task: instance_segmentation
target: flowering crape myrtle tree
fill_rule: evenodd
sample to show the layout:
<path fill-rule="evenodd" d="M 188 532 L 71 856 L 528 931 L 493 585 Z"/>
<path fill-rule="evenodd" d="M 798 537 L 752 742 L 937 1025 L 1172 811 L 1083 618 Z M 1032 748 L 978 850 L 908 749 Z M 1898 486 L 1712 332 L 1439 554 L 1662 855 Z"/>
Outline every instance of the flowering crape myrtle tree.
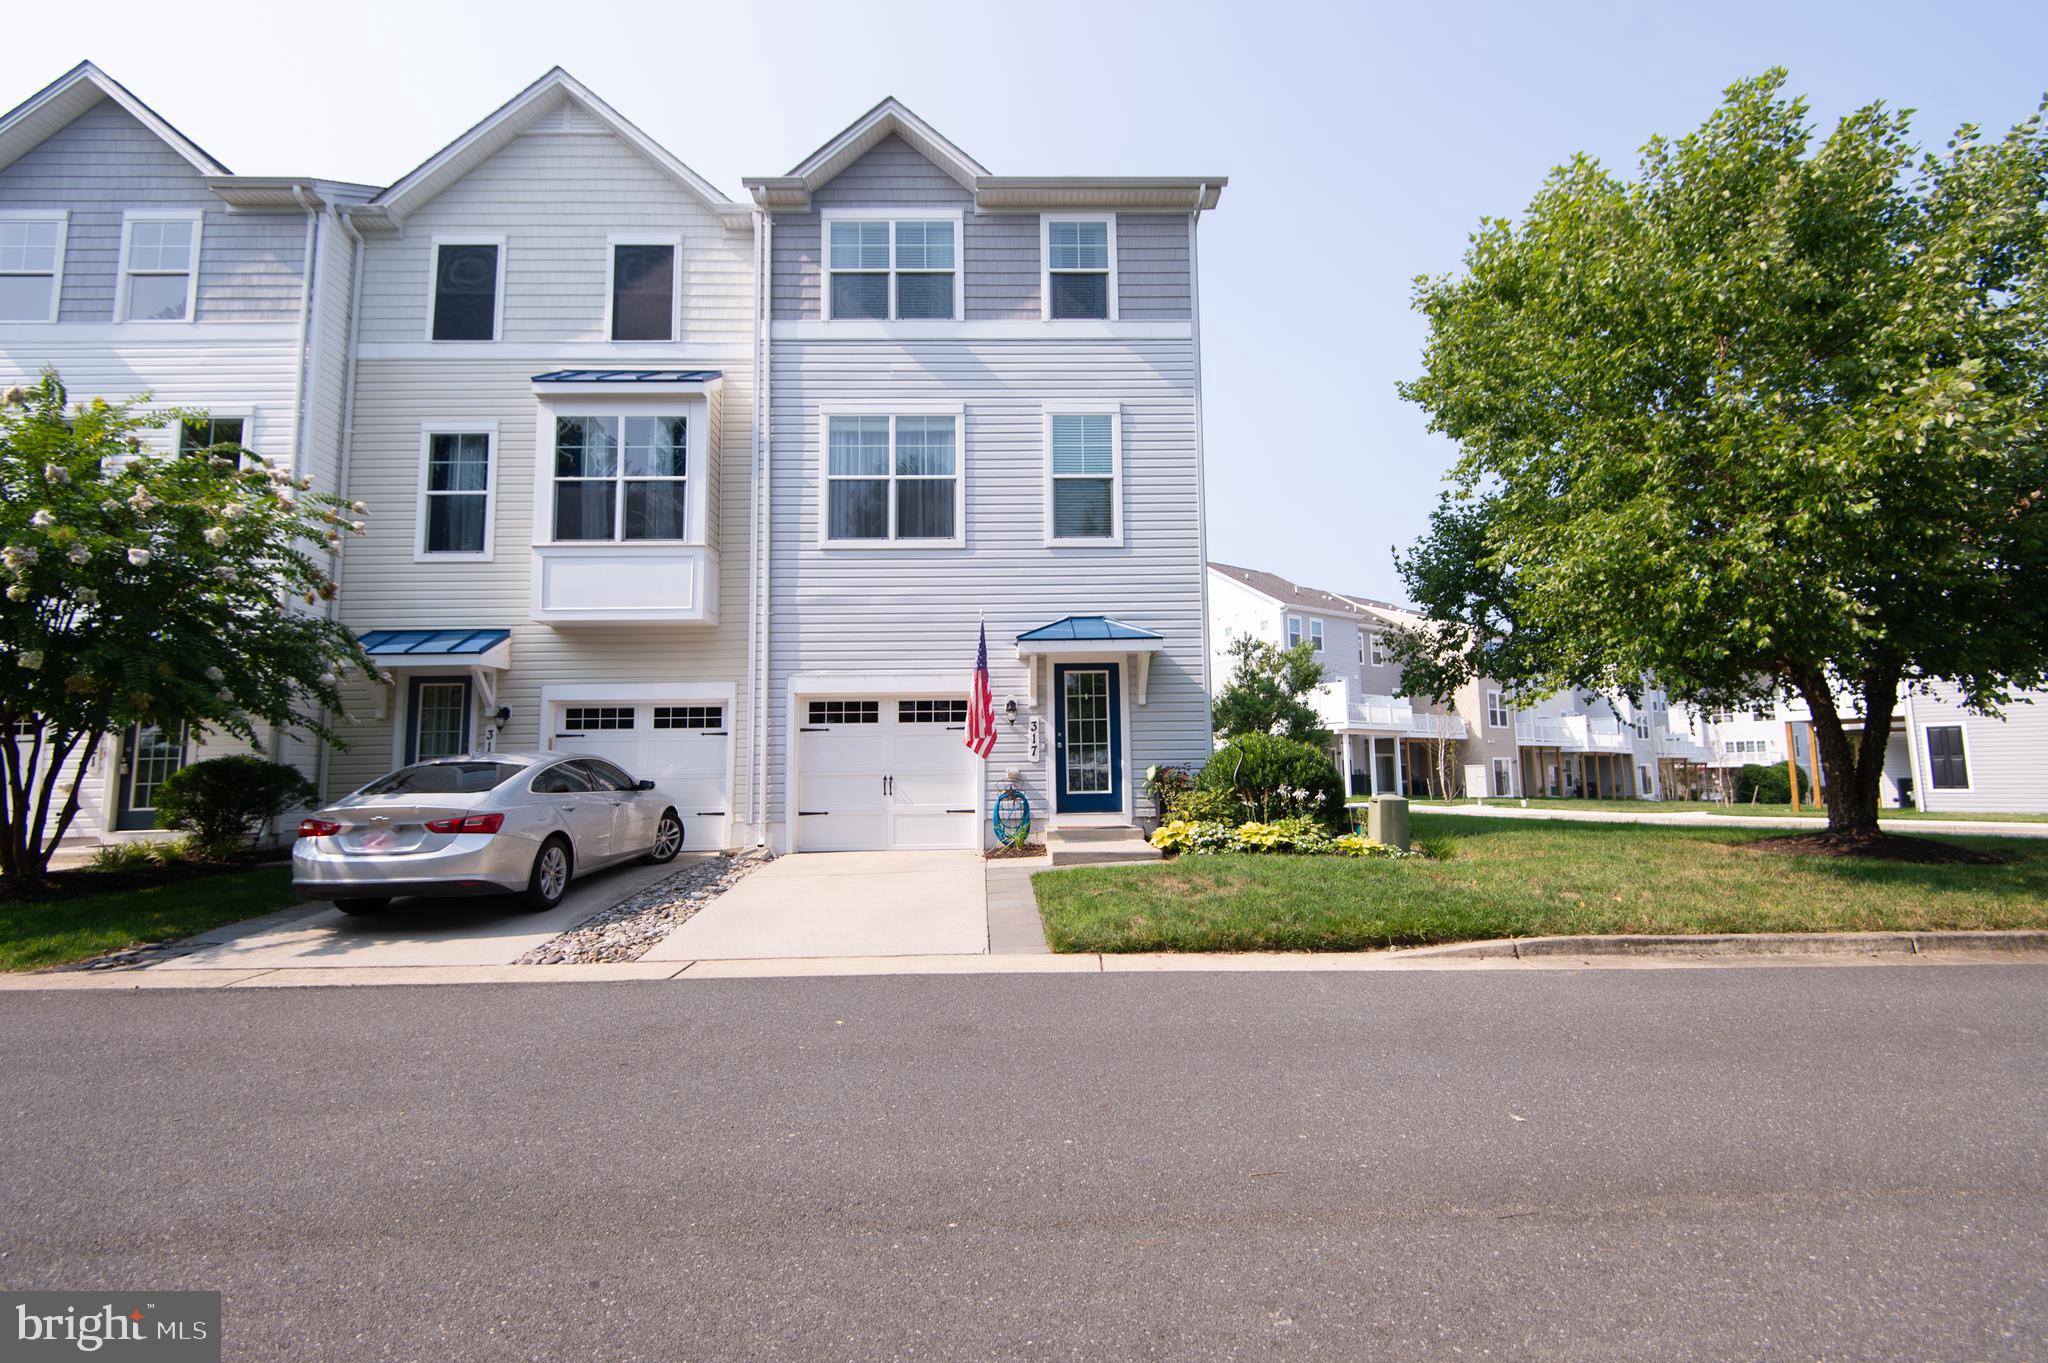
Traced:
<path fill-rule="evenodd" d="M 1647 674 L 1675 698 L 1718 709 L 1795 695 L 1811 707 L 1832 841 L 1848 852 L 1874 845 L 1884 751 L 1900 689 L 1949 682 L 1982 713 L 2048 681 L 2048 150 L 2039 114 L 1991 141 L 1965 127 L 1943 152 L 1921 156 L 1908 141 L 1908 114 L 1873 105 L 1848 115 L 1823 140 L 1778 71 L 1737 86 L 1698 132 L 1648 144 L 1632 181 L 1581 157 L 1554 172 L 1518 222 L 1488 221 L 1473 235 L 1462 275 L 1419 282 L 1416 303 L 1431 325 L 1422 375 L 1401 390 L 1462 448 L 1450 498 L 1401 567 L 1430 622 L 1401 639 L 1396 653 L 1452 679 L 1472 666 L 1525 695 L 1575 688 L 1634 695 Z"/>
<path fill-rule="evenodd" d="M 58 375 L 47 370 L 38 386 L 8 389 L 0 406 L 0 683 L 0 881 L 38 876 L 78 811 L 81 761 L 64 781 L 66 761 L 128 725 L 226 732 L 256 743 L 259 727 L 296 728 L 332 742 L 326 716 L 339 711 L 343 669 L 372 667 L 352 634 L 315 606 L 336 592 L 326 566 L 348 532 L 362 533 L 362 508 L 319 494 L 245 450 L 229 445 L 172 456 L 143 452 L 138 432 L 193 413 L 143 413 L 135 401 L 68 404 Z"/>

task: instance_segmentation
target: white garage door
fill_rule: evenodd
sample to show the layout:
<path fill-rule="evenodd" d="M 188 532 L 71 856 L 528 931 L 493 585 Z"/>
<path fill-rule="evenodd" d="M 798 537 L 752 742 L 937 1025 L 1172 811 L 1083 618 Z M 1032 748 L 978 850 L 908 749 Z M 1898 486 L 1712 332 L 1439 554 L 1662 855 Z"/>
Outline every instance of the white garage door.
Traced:
<path fill-rule="evenodd" d="M 550 727 L 550 749 L 602 757 L 624 768 L 632 777 L 653 780 L 678 811 L 685 826 L 685 847 L 690 850 L 722 849 L 730 844 L 730 733 L 725 706 L 717 702 L 627 703 L 577 702 L 557 703 Z"/>
<path fill-rule="evenodd" d="M 800 851 L 949 848 L 978 847 L 975 787 L 980 764 L 965 745 L 966 700 L 879 697 L 799 701 L 795 846 Z"/>

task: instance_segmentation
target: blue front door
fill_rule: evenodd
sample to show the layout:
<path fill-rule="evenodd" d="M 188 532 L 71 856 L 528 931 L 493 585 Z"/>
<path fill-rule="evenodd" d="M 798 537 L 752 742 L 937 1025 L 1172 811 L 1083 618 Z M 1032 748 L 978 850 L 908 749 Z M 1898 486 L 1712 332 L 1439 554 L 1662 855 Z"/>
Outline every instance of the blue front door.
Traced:
<path fill-rule="evenodd" d="M 1054 788 L 1057 813 L 1121 812 L 1124 800 L 1124 776 L 1121 738 L 1119 665 L 1111 663 L 1055 664 L 1053 682 L 1055 703 Z"/>

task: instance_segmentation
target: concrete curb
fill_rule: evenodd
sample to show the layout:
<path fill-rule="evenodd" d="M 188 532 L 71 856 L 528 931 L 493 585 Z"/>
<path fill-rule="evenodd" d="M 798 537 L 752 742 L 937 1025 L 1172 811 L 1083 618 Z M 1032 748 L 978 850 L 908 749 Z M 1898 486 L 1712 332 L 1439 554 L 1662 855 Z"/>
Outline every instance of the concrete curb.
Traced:
<path fill-rule="evenodd" d="M 509 983 L 542 984 L 633 981 L 687 983 L 700 980 L 926 975 L 1326 972 L 1350 973 L 1477 969 L 1672 969 L 1788 965 L 1821 966 L 1940 964 L 2048 959 L 2048 930 L 1817 934 L 1735 934 L 1696 936 L 1574 936 L 1500 940 L 1418 948 L 1344 953 L 1271 953 L 989 954 L 882 957 L 833 957 L 529 966 L 303 967 L 27 973 L 0 975 L 0 992 L 86 992 Z"/>

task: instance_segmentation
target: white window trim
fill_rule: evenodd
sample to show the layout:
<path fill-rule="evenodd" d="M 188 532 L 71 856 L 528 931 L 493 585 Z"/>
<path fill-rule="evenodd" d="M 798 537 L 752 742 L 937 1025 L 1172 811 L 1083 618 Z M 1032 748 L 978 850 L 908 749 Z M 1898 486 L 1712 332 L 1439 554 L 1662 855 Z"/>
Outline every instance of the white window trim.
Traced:
<path fill-rule="evenodd" d="M 834 221 L 890 221 L 888 288 L 889 323 L 898 322 L 895 277 L 897 273 L 894 223 L 901 221 L 949 221 L 954 225 L 955 257 L 952 318 L 946 319 L 918 318 L 908 320 L 910 324 L 957 323 L 964 319 L 964 289 L 965 267 L 964 210 L 953 208 L 924 209 L 913 206 L 877 208 L 849 208 L 828 210 L 821 213 L 818 261 L 820 284 L 820 319 L 832 322 L 831 308 L 831 234 Z M 838 320 L 877 323 L 884 319 L 861 318 Z"/>
<path fill-rule="evenodd" d="M 1959 719 L 1922 724 L 1921 756 L 1927 765 L 1928 792 L 1941 795 L 1974 793 L 1975 765 L 1967 724 Z M 1938 786 L 1934 784 L 1932 766 L 1933 758 L 1929 737 L 1933 729 L 1954 727 L 1961 731 L 1961 736 L 1966 782 L 1960 786 Z"/>
<path fill-rule="evenodd" d="M 681 306 L 683 251 L 682 236 L 653 233 L 619 233 L 607 237 L 604 306 L 604 339 L 610 344 L 633 346 L 674 345 L 682 336 L 682 310 Z M 617 249 L 622 246 L 667 246 L 673 248 L 670 319 L 670 337 L 660 340 L 618 340 L 614 336 L 615 283 Z"/>
<path fill-rule="evenodd" d="M 1491 728 L 1507 728 L 1511 726 L 1512 719 L 1500 688 L 1487 688 L 1484 696 L 1487 725 Z M 1496 713 L 1501 717 L 1496 719 Z"/>
<path fill-rule="evenodd" d="M 1306 636 L 1306 624 L 1304 618 L 1296 615 L 1288 615 L 1283 625 L 1283 636 L 1286 641 L 1285 647 L 1289 649 L 1297 646 Z"/>
<path fill-rule="evenodd" d="M 494 418 L 469 419 L 437 419 L 421 422 L 420 454 L 416 500 L 414 561 L 426 563 L 489 562 L 493 560 L 495 543 L 496 480 L 500 463 L 498 424 Z M 437 552 L 427 550 L 429 465 L 432 437 L 436 434 L 483 434 L 487 441 L 487 459 L 483 546 L 481 552 Z"/>
<path fill-rule="evenodd" d="M 532 539 L 534 548 L 568 551 L 672 553 L 680 548 L 707 549 L 709 457 L 708 452 L 708 401 L 702 395 L 639 395 L 623 393 L 608 398 L 563 396 L 539 403 L 534 476 Z M 681 539 L 641 539 L 561 540 L 554 538 L 554 471 L 556 459 L 555 420 L 559 416 L 607 416 L 621 419 L 638 416 L 683 416 L 687 419 L 685 490 L 685 537 Z M 623 522 L 623 493 L 614 513 L 616 527 Z"/>
<path fill-rule="evenodd" d="M 1119 320 L 1119 293 L 1117 217 L 1116 213 L 1046 213 L 1040 215 L 1040 262 L 1041 320 L 1052 321 L 1051 304 L 1050 224 L 1057 222 L 1107 222 L 1107 319 L 1059 319 L 1063 321 Z"/>
<path fill-rule="evenodd" d="M 428 268 L 426 272 L 426 303 L 423 333 L 425 340 L 436 346 L 494 344 L 503 340 L 503 316 L 508 258 L 507 239 L 502 235 L 455 234 L 432 236 L 429 241 Z M 444 246 L 484 246 L 495 246 L 498 252 L 494 283 L 493 334 L 488 343 L 472 339 L 461 341 L 437 341 L 433 334 L 437 301 L 438 263 L 439 251 Z"/>
<path fill-rule="evenodd" d="M 59 317 L 65 266 L 65 254 L 68 231 L 68 210 L 0 210 L 0 221 L 19 222 L 54 222 L 57 228 L 54 249 L 51 298 L 48 316 L 44 319 L 22 318 L 0 321 L 0 325 L 36 325 L 57 323 Z"/>
<path fill-rule="evenodd" d="M 881 404 L 831 404 L 818 407 L 816 463 L 817 517 L 817 545 L 823 551 L 907 551 L 960 549 L 966 546 L 967 430 L 964 405 L 909 402 Z M 956 462 L 955 535 L 948 539 L 835 539 L 829 537 L 829 422 L 833 416 L 936 416 L 950 415 L 956 419 Z M 890 430 L 890 524 L 894 524 L 895 512 L 894 485 L 895 431 L 892 419 Z"/>
<path fill-rule="evenodd" d="M 1123 412 L 1120 404 L 1048 404 L 1042 409 L 1044 545 L 1053 548 L 1117 548 L 1124 544 L 1123 423 Z M 1054 417 L 1062 415 L 1107 415 L 1111 417 L 1112 447 L 1111 491 L 1112 497 L 1112 528 L 1109 537 L 1055 537 L 1054 503 L 1053 440 Z M 1101 475 L 1084 475 L 1093 479 Z"/>
<path fill-rule="evenodd" d="M 237 419 L 243 422 L 242 446 L 262 456 L 265 452 L 257 442 L 258 434 L 257 408 L 249 405 L 202 404 L 192 404 L 204 409 L 209 420 Z M 182 422 L 173 421 L 166 426 L 169 438 L 169 452 L 174 454 L 178 452 L 182 438 Z M 290 461 L 281 459 L 277 461 L 282 465 Z"/>
<path fill-rule="evenodd" d="M 1324 654 L 1324 635 L 1323 622 L 1320 618 L 1310 617 L 1307 623 L 1313 653 L 1319 655 Z"/>
<path fill-rule="evenodd" d="M 124 213 L 117 266 L 115 322 L 127 325 L 160 326 L 188 326 L 196 323 L 196 303 L 204 219 L 204 210 L 130 210 Z M 187 278 L 186 314 L 182 319 L 137 319 L 129 316 L 130 275 L 129 262 L 133 224 L 143 221 L 186 221 L 192 224 L 191 258 Z"/>
<path fill-rule="evenodd" d="M 1390 657 L 1386 650 L 1383 631 L 1368 631 L 1370 646 L 1369 655 L 1371 666 L 1384 668 L 1390 664 Z"/>

